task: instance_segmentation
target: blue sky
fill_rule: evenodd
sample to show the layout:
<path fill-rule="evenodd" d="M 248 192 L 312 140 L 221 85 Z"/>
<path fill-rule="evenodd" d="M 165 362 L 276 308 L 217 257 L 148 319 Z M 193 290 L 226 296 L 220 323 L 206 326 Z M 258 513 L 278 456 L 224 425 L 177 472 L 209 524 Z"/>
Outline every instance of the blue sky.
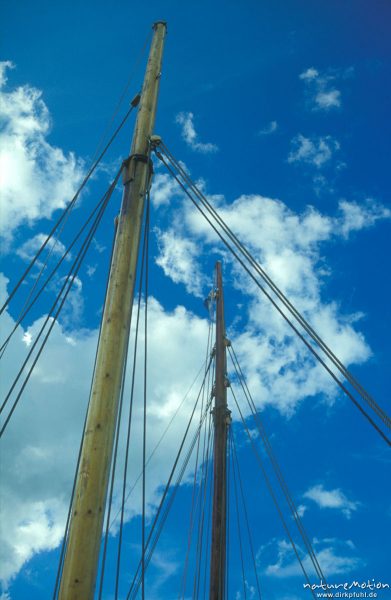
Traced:
<path fill-rule="evenodd" d="M 389 118 L 391 43 L 387 30 L 391 9 L 386 0 L 315 3 L 292 1 L 258 2 L 132 3 L 20 3 L 3 9 L 3 23 L 2 65 L 1 156 L 4 161 L 1 224 L 3 255 L 1 294 L 17 280 L 34 248 L 81 180 L 155 20 L 164 18 L 168 23 L 156 129 L 177 159 L 182 160 L 238 236 L 248 245 L 269 273 L 383 407 L 389 410 L 390 337 L 389 279 L 387 273 L 390 212 L 390 122 Z M 304 523 L 330 581 L 388 580 L 387 548 L 390 535 L 389 458 L 385 444 L 319 369 L 233 262 L 157 164 L 151 217 L 150 328 L 156 341 L 150 341 L 150 444 L 152 449 L 201 365 L 205 351 L 208 325 L 203 299 L 210 290 L 216 258 L 224 261 L 228 334 L 233 341 L 292 495 L 303 512 Z M 113 198 L 70 300 L 3 440 L 4 547 L 2 599 L 50 598 L 83 415 L 86 404 L 113 231 L 113 220 L 119 209 L 120 191 Z M 280 524 L 234 412 L 234 425 L 249 504 L 261 586 L 270 600 L 296 600 L 306 597 Z M 190 486 L 182 486 L 176 501 L 178 519 L 170 519 L 148 579 L 149 598 L 177 598 L 183 567 L 185 517 L 191 494 Z M 134 118 L 130 120 L 109 151 L 102 168 L 81 199 L 60 240 L 66 245 L 105 188 L 128 151 Z M 20 364 L 54 295 L 52 289 L 21 326 L 4 356 L 4 387 Z M 194 399 L 190 398 L 176 419 L 149 474 L 148 496 L 152 512 Z M 139 537 L 139 495 L 128 509 L 126 530 L 129 561 L 137 557 Z M 230 598 L 243 598 L 234 530 Z M 147 54 L 143 53 L 119 116 L 140 87 Z M 1 329 L 8 333 L 23 303 L 23 294 L 10 307 Z M 133 476 L 139 471 L 139 430 L 135 427 Z M 247 597 L 254 584 L 249 568 Z"/>

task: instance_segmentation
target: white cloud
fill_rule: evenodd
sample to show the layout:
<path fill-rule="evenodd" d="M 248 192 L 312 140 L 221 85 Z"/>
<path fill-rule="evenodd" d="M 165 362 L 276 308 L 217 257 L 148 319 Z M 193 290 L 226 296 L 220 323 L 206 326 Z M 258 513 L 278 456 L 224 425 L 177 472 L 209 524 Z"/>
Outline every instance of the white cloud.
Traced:
<path fill-rule="evenodd" d="M 324 110 L 328 110 L 334 107 L 339 107 L 341 104 L 341 93 L 338 89 L 333 89 L 328 91 L 321 91 L 316 94 L 315 98 L 315 102 L 319 109 Z"/>
<path fill-rule="evenodd" d="M 330 162 L 334 155 L 340 148 L 339 142 L 331 136 L 315 137 L 310 138 L 299 134 L 291 140 L 292 150 L 288 157 L 288 163 L 305 163 L 320 169 Z"/>
<path fill-rule="evenodd" d="M 307 69 L 307 70 L 300 74 L 299 78 L 305 80 L 311 80 L 316 79 L 319 75 L 319 73 L 315 68 L 311 67 Z"/>
<path fill-rule="evenodd" d="M 153 204 L 157 208 L 161 206 L 168 206 L 176 196 L 181 195 L 181 190 L 178 184 L 169 174 L 165 173 L 158 173 L 154 174 L 153 185 L 151 192 L 151 200 Z"/>
<path fill-rule="evenodd" d="M 4 86 L 7 82 L 7 69 L 11 69 L 15 68 L 15 65 L 11 62 L 13 61 L 0 61 L 0 88 Z"/>
<path fill-rule="evenodd" d="M 273 133 L 278 129 L 278 125 L 277 121 L 271 121 L 268 125 L 259 131 L 258 130 L 258 135 L 268 135 Z"/>
<path fill-rule="evenodd" d="M 322 484 L 319 484 L 312 487 L 304 493 L 304 498 L 310 499 L 317 504 L 319 508 L 326 508 L 339 510 L 348 518 L 350 518 L 353 512 L 359 509 L 360 503 L 349 500 L 346 496 L 340 489 L 326 490 Z"/>
<path fill-rule="evenodd" d="M 181 126 L 181 131 L 182 137 L 187 144 L 192 150 L 205 154 L 211 153 L 215 153 L 218 149 L 217 145 L 210 143 L 203 143 L 198 140 L 198 135 L 195 129 L 193 119 L 194 121 L 194 114 L 191 112 L 180 112 L 176 117 L 175 122 Z"/>
<path fill-rule="evenodd" d="M 189 293 L 199 297 L 203 297 L 203 288 L 205 283 L 205 279 L 200 270 L 195 260 L 198 256 L 199 250 L 195 242 L 176 235 L 175 229 L 171 229 L 164 231 L 156 230 L 157 239 L 160 253 L 155 263 L 162 268 L 166 276 L 170 278 L 176 283 L 183 283 Z"/>
<path fill-rule="evenodd" d="M 34 554 L 55 548 L 61 542 L 84 415 L 88 396 L 98 331 L 85 329 L 64 330 L 63 325 L 56 323 L 46 349 L 42 355 L 4 435 L 2 457 L 2 522 L 0 550 L 2 556 L 0 577 L 6 585 Z M 148 455 L 157 442 L 174 413 L 197 372 L 205 355 L 208 326 L 207 319 L 200 319 L 182 307 L 167 313 L 155 299 L 149 298 L 149 329 L 152 334 L 149 341 L 148 358 L 150 381 L 148 389 Z M 166 483 L 178 446 L 178 441 L 182 436 L 201 380 L 199 379 L 148 467 L 147 496 L 149 515 L 160 497 L 159 488 Z M 2 361 L 2 392 L 7 390 L 26 352 L 26 339 L 34 340 L 42 322 L 43 316 L 26 329 L 19 327 L 7 348 Z M 141 465 L 142 406 L 136 401 L 134 408 L 134 424 L 130 450 L 132 458 L 128 479 L 129 488 L 139 473 Z M 137 486 L 126 509 L 126 520 L 140 512 L 141 489 Z M 142 398 L 142 352 L 136 382 L 135 399 Z M 14 327 L 14 321 L 6 312 L 2 327 L 6 333 Z M 118 489 L 115 495 L 114 515 L 119 505 Z M 6 279 L 1 275 L 0 284 L 4 294 Z M 119 456 L 123 457 L 124 441 L 121 439 Z M 118 473 L 123 469 L 123 458 L 119 460 Z M 143 332 L 140 332 L 140 348 L 143 348 Z M 123 397 L 129 398 L 129 383 Z M 131 356 L 127 372 L 131 372 Z"/>
<path fill-rule="evenodd" d="M 312 110 L 325 111 L 340 108 L 342 103 L 341 98 L 341 92 L 333 84 L 338 78 L 342 78 L 351 73 L 351 68 L 344 71 L 330 71 L 322 73 L 311 67 L 299 75 L 299 78 L 305 82 L 307 95 L 309 99 L 309 103 Z"/>
<path fill-rule="evenodd" d="M 347 573 L 363 565 L 363 561 L 356 555 L 352 554 L 355 549 L 350 540 L 324 539 L 322 540 L 313 540 L 313 545 L 317 559 L 322 570 L 326 577 Z M 302 577 L 303 573 L 291 546 L 288 541 L 279 539 L 271 542 L 260 548 L 257 554 L 257 562 L 264 564 L 266 559 L 272 560 L 264 569 L 264 575 L 277 578 Z M 304 567 L 310 575 L 314 572 L 311 560 L 303 551 L 298 544 L 296 545 Z"/>
<path fill-rule="evenodd" d="M 39 233 L 25 242 L 16 250 L 16 254 L 21 258 L 26 261 L 30 262 L 36 254 L 47 238 L 47 234 Z M 46 247 L 46 251 L 52 255 L 57 255 L 61 256 L 65 253 L 66 249 L 63 243 L 59 240 L 55 238 L 51 238 L 51 240 L 47 243 Z M 71 256 L 68 254 L 66 258 L 69 260 Z"/>
<path fill-rule="evenodd" d="M 270 276 L 325 340 L 344 364 L 363 363 L 372 354 L 358 327 L 360 313 L 344 314 L 337 302 L 326 301 L 323 297 L 323 286 L 330 273 L 322 257 L 324 244 L 346 238 L 350 232 L 357 231 L 357 227 L 371 227 L 379 219 L 389 216 L 387 210 L 370 200 L 358 207 L 358 215 L 351 219 L 349 208 L 341 209 L 334 215 L 324 215 L 310 206 L 299 214 L 292 211 L 281 201 L 256 195 L 240 197 L 228 205 L 222 196 L 210 198 L 224 220 L 265 269 Z M 291 414 L 305 397 L 321 395 L 331 404 L 338 395 L 338 390 L 322 367 L 315 363 L 305 347 L 242 270 L 223 249 L 215 234 L 199 213 L 188 204 L 181 204 L 181 208 L 176 208 L 178 219 L 175 225 L 175 240 L 180 246 L 180 238 L 195 245 L 198 251 L 187 254 L 186 273 L 198 273 L 202 269 L 198 256 L 223 255 L 226 276 L 245 297 L 239 319 L 228 333 L 234 342 L 241 364 L 245 366 L 247 378 L 254 397 L 260 407 L 272 402 L 283 414 Z M 174 253 L 171 257 L 169 276 L 176 282 L 182 269 L 180 260 L 176 269 Z"/>
<path fill-rule="evenodd" d="M 2 132 L 0 142 L 1 184 L 2 189 L 0 233 L 8 244 L 14 231 L 22 224 L 30 224 L 37 219 L 45 217 L 49 218 L 56 209 L 63 208 L 72 197 L 82 177 L 82 163 L 73 153 L 65 154 L 61 149 L 50 144 L 47 140 L 51 126 L 49 111 L 42 98 L 42 93 L 36 88 L 26 85 L 9 91 L 5 89 L 6 80 L 6 69 L 12 67 L 10 62 L 1 63 L 0 80 L 2 85 L 1 91 L 0 117 L 2 125 Z"/>
<path fill-rule="evenodd" d="M 346 237 L 353 231 L 358 231 L 364 228 L 372 226 L 379 220 L 391 218 L 391 210 L 377 203 L 372 199 L 367 199 L 363 205 L 354 202 L 350 202 L 343 200 L 339 202 L 339 209 L 342 215 L 340 231 L 342 235 Z"/>

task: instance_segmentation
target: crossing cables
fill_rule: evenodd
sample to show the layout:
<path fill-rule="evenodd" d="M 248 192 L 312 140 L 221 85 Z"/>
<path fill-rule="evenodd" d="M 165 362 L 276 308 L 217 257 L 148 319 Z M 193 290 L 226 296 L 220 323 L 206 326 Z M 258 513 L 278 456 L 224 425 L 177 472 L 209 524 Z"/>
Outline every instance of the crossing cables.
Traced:
<path fill-rule="evenodd" d="M 182 166 L 173 156 L 164 143 L 161 140 L 155 148 L 155 153 L 197 209 L 203 216 L 227 248 L 270 302 L 327 372 L 389 446 L 391 446 L 391 440 L 380 428 L 374 420 L 329 366 L 330 363 L 336 368 L 388 429 L 391 429 L 391 419 L 342 363 L 301 314 L 293 305 L 267 274 L 251 253 L 228 226 L 194 182 Z M 326 357 L 321 356 L 315 348 L 317 346 Z M 304 332 L 308 335 L 314 345 L 307 339 Z M 304 330 L 300 331 L 298 326 Z"/>

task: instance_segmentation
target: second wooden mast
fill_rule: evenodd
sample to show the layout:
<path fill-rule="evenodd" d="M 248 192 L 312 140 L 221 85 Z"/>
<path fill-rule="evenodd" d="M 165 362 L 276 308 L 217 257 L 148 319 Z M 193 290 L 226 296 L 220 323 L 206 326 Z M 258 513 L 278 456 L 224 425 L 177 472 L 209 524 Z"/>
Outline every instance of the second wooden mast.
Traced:
<path fill-rule="evenodd" d="M 149 151 L 150 138 L 153 133 L 156 111 L 164 41 L 166 30 L 166 22 L 156 22 L 154 26 L 154 34 L 147 66 L 132 143 L 130 156 L 124 168 L 124 190 L 108 284 L 90 403 L 82 446 L 81 460 L 77 477 L 66 551 L 58 600 L 93 600 L 100 551 L 103 522 L 121 385 L 129 334 L 145 195 L 150 185 L 152 173 Z"/>
<path fill-rule="evenodd" d="M 214 424 L 213 492 L 212 532 L 210 576 L 210 600 L 223 600 L 225 596 L 226 566 L 226 559 L 227 483 L 227 439 L 228 429 L 231 419 L 227 404 L 227 388 L 229 384 L 227 374 L 226 348 L 228 344 L 225 331 L 224 302 L 221 262 L 216 262 L 216 287 L 215 291 L 216 305 L 216 334 L 215 359 L 216 371 L 214 392 L 215 400 L 213 412 Z"/>

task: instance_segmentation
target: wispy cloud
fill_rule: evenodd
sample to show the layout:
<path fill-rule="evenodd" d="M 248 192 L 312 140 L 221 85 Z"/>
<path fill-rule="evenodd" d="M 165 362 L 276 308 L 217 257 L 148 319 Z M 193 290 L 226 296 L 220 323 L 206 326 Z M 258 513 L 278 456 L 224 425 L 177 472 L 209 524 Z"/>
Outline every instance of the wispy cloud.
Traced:
<path fill-rule="evenodd" d="M 350 572 L 358 567 L 363 565 L 363 561 L 354 553 L 355 548 L 353 543 L 349 540 L 325 539 L 320 540 L 314 539 L 313 544 L 318 561 L 323 571 L 328 577 Z M 276 578 L 287 578 L 291 577 L 302 576 L 302 571 L 290 545 L 286 540 L 274 539 L 269 543 L 261 547 L 257 554 L 257 563 L 264 564 L 270 561 L 268 565 L 264 568 L 264 575 Z M 312 574 L 313 570 L 311 561 L 300 546 L 296 545 L 304 567 L 308 573 Z"/>
<path fill-rule="evenodd" d="M 202 289 L 203 291 L 204 278 L 195 259 L 199 253 L 199 249 L 194 241 L 178 236 L 175 229 L 170 229 L 163 232 L 157 229 L 156 232 L 159 249 L 159 255 L 155 262 L 162 268 L 166 276 L 170 278 L 176 283 L 183 283 L 189 293 L 193 294 L 198 297 L 203 297 Z"/>
<path fill-rule="evenodd" d="M 198 134 L 195 129 L 194 122 L 194 114 L 191 112 L 180 112 L 176 117 L 175 122 L 181 126 L 181 133 L 182 137 L 188 146 L 193 150 L 200 153 L 207 154 L 214 153 L 218 151 L 218 146 L 213 143 L 204 143 L 200 142 L 198 138 Z"/>
<path fill-rule="evenodd" d="M 267 126 L 262 129 L 258 131 L 257 135 L 262 136 L 269 135 L 273 133 L 278 130 L 278 125 L 277 121 L 271 121 Z"/>
<path fill-rule="evenodd" d="M 322 73 L 312 66 L 300 74 L 299 78 L 304 81 L 305 85 L 310 107 L 314 110 L 323 111 L 327 111 L 340 108 L 342 103 L 341 96 L 341 92 L 335 85 L 336 81 L 351 75 L 353 69 L 346 69 L 343 71 L 332 70 Z"/>
<path fill-rule="evenodd" d="M 360 503 L 349 500 L 343 492 L 339 489 L 326 490 L 321 483 L 310 488 L 303 496 L 304 498 L 309 499 L 316 503 L 318 507 L 322 509 L 324 508 L 338 510 L 342 512 L 347 518 L 351 517 L 353 512 L 359 508 Z"/>
<path fill-rule="evenodd" d="M 322 168 L 331 161 L 334 155 L 340 148 L 339 142 L 334 138 L 330 136 L 318 137 L 306 137 L 301 134 L 299 134 L 291 140 L 292 149 L 288 156 L 288 163 L 304 163 L 315 167 L 318 169 Z"/>

